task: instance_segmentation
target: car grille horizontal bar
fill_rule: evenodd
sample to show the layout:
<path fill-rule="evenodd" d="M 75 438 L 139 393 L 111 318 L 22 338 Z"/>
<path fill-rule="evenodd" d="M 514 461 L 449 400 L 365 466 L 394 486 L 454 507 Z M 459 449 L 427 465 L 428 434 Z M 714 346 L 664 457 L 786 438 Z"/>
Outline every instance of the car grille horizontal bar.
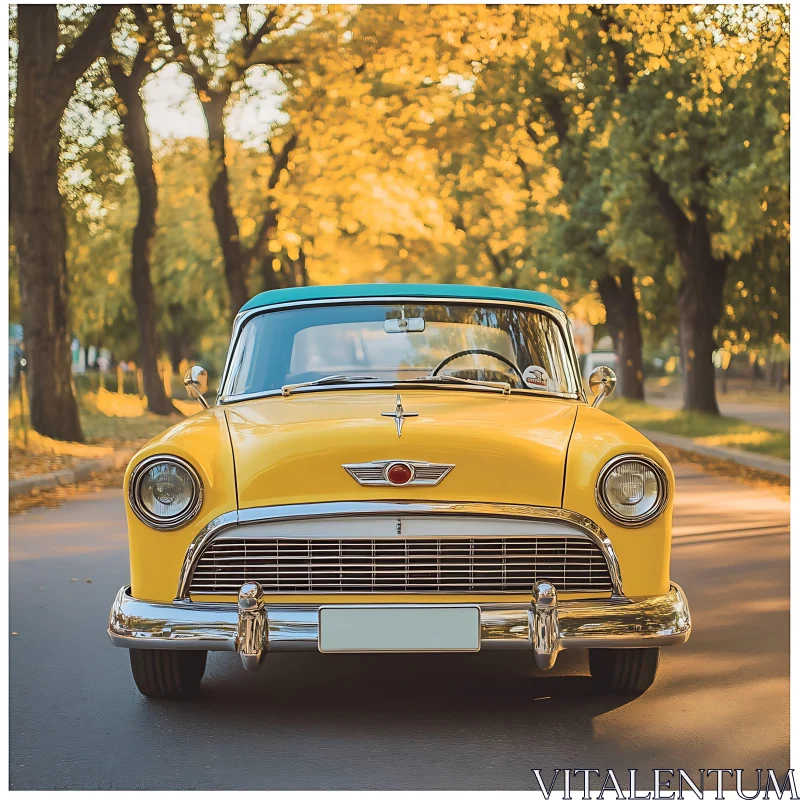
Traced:
<path fill-rule="evenodd" d="M 612 586 L 604 554 L 593 541 L 574 536 L 537 536 L 525 537 L 421 538 L 400 540 L 382 539 L 299 539 L 295 538 L 221 539 L 212 543 L 200 557 L 191 580 L 190 593 L 206 595 L 236 595 L 243 582 L 258 581 L 267 593 L 528 593 L 536 580 L 549 580 L 562 592 L 611 592 Z"/>

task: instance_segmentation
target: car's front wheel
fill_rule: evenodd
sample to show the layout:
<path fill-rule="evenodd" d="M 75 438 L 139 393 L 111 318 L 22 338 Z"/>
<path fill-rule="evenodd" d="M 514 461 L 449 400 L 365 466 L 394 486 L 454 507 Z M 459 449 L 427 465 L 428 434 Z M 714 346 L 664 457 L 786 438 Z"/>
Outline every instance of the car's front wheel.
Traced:
<path fill-rule="evenodd" d="M 598 691 L 605 694 L 616 694 L 639 695 L 648 689 L 655 680 L 658 669 L 660 652 L 660 648 L 635 648 L 631 649 L 589 649 L 590 672 Z"/>
<path fill-rule="evenodd" d="M 197 691 L 205 671 L 207 652 L 199 650 L 129 649 L 133 677 L 139 691 L 148 698 L 171 698 L 187 696 Z"/>

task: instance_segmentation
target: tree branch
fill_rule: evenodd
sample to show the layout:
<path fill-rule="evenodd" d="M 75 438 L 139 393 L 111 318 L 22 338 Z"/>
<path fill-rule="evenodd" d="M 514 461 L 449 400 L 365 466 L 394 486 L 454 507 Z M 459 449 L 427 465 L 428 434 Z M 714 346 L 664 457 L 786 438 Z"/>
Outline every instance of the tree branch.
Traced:
<path fill-rule="evenodd" d="M 653 192 L 667 220 L 671 226 L 681 246 L 685 246 L 688 235 L 690 223 L 684 212 L 672 196 L 669 185 L 655 170 L 652 166 L 649 166 L 647 178 L 648 184 Z"/>
<path fill-rule="evenodd" d="M 255 33 L 250 37 L 248 24 L 248 34 L 245 40 L 244 51 L 245 61 L 247 61 L 260 44 L 263 37 L 274 30 L 273 23 L 278 14 L 277 8 L 273 8 L 267 13 L 264 21 Z"/>
<path fill-rule="evenodd" d="M 115 53 L 107 59 L 107 68 L 116 92 L 122 101 L 126 102 L 126 98 L 131 78 L 126 74 L 116 57 Z"/>
<path fill-rule="evenodd" d="M 277 68 L 285 65 L 301 63 L 298 58 L 267 57 L 266 53 L 261 57 L 256 51 L 245 63 L 243 72 L 253 66 L 269 66 Z"/>
<path fill-rule="evenodd" d="M 528 166 L 522 158 L 521 156 L 517 155 L 516 159 L 516 163 L 519 167 L 522 173 L 526 185 L 530 190 L 531 183 Z"/>
<path fill-rule="evenodd" d="M 265 242 L 271 238 L 272 233 L 277 226 L 278 209 L 269 207 L 266 212 L 256 236 L 254 243 L 248 252 L 247 259 L 250 266 L 261 256 Z M 272 191 L 276 186 L 282 171 L 286 168 L 291 153 L 296 146 L 299 137 L 295 132 L 284 144 L 274 161 L 273 169 L 267 183 L 268 191 Z"/>
<path fill-rule="evenodd" d="M 495 274 L 499 281 L 505 267 L 501 263 L 497 255 L 493 253 L 490 246 L 487 243 L 485 246 L 485 250 L 491 263 L 495 273 Z"/>
<path fill-rule="evenodd" d="M 277 227 L 277 221 L 278 213 L 277 208 L 268 208 L 265 213 L 253 244 L 248 251 L 246 261 L 249 272 L 258 258 L 263 254 L 263 250 L 265 243 L 271 239 Z"/>
<path fill-rule="evenodd" d="M 268 189 L 271 190 L 275 188 L 280 177 L 281 172 L 287 167 L 290 155 L 297 145 L 298 139 L 298 134 L 294 133 L 284 144 L 279 153 L 275 159 L 273 170 L 268 181 Z"/>
<path fill-rule="evenodd" d="M 144 6 L 139 4 L 130 6 L 138 26 L 142 31 L 147 34 L 148 38 L 152 38 L 152 24 Z"/>
<path fill-rule="evenodd" d="M 175 27 L 173 15 L 173 6 L 165 3 L 162 7 L 164 12 L 162 21 L 176 60 L 192 79 L 196 90 L 208 93 L 209 81 L 197 68 L 191 60 L 185 43 L 182 37 Z"/>
<path fill-rule="evenodd" d="M 61 59 L 54 63 L 51 74 L 51 85 L 52 93 L 58 108 L 65 108 L 74 90 L 76 83 L 103 50 L 105 42 L 114 24 L 121 6 L 117 5 L 101 5 L 86 28 Z"/>
<path fill-rule="evenodd" d="M 131 71 L 131 77 L 138 90 L 151 70 L 151 54 L 154 49 L 158 50 L 152 23 L 143 5 L 138 4 L 131 7 L 135 17 L 138 29 L 145 41 L 139 43 L 139 47 Z"/>
<path fill-rule="evenodd" d="M 569 124 L 568 117 L 564 110 L 563 98 L 549 90 L 542 93 L 542 104 L 552 120 L 557 137 L 560 145 L 564 145 L 568 141 Z"/>
<path fill-rule="evenodd" d="M 613 16 L 609 16 L 607 6 L 590 6 L 590 13 L 598 18 L 601 29 L 606 33 L 609 44 L 609 49 L 614 60 L 617 80 L 619 86 L 622 93 L 625 93 L 629 87 L 631 82 L 631 76 L 626 61 L 626 54 L 623 47 L 613 39 L 611 31 L 611 24 L 615 24 L 618 28 L 622 27 Z"/>
<path fill-rule="evenodd" d="M 532 141 L 537 146 L 541 145 L 541 141 L 539 137 L 535 132 L 530 121 L 525 124 L 524 131 Z"/>
<path fill-rule="evenodd" d="M 249 7 L 248 4 L 240 4 L 239 9 L 240 22 L 244 28 L 246 37 L 250 37 L 250 26 L 248 10 Z"/>
<path fill-rule="evenodd" d="M 126 104 L 130 104 L 130 93 L 139 91 L 145 79 L 151 70 L 149 55 L 150 50 L 155 44 L 153 30 L 143 5 L 134 5 L 130 7 L 136 19 L 138 29 L 145 38 L 145 42 L 139 42 L 138 49 L 133 61 L 130 74 L 126 74 L 122 66 L 120 57 L 109 41 L 109 51 L 106 57 L 108 70 L 116 91 L 121 100 Z"/>

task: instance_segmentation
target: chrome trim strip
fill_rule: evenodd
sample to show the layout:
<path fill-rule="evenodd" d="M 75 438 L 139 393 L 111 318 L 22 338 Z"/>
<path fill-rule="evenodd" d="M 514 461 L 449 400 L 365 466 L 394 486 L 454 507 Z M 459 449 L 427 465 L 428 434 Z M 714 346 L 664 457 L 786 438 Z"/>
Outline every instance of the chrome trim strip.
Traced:
<path fill-rule="evenodd" d="M 497 394 L 497 389 L 493 386 L 474 384 L 445 384 L 433 382 L 415 381 L 382 382 L 374 381 L 359 383 L 336 384 L 298 387 L 292 390 L 291 396 L 308 393 L 339 391 L 361 391 L 365 389 L 383 389 L 397 391 L 428 389 L 479 392 Z M 512 388 L 508 394 L 529 397 L 550 398 L 578 400 L 584 400 L 584 396 L 578 393 L 544 392 Z M 218 398 L 218 405 L 228 405 L 248 400 L 283 396 L 280 389 L 261 392 L 257 392 Z"/>
<path fill-rule="evenodd" d="M 196 469 L 187 460 L 171 455 L 166 454 L 153 456 L 144 459 L 132 470 L 129 482 L 128 499 L 133 513 L 147 526 L 157 530 L 165 531 L 174 530 L 184 526 L 196 517 L 201 508 L 204 494 L 202 482 Z M 194 486 L 194 496 L 190 504 L 178 515 L 171 518 L 162 519 L 154 516 L 142 507 L 139 495 L 139 487 L 142 478 L 147 469 L 158 463 L 164 462 L 177 465 L 185 469 L 189 474 Z"/>
<path fill-rule="evenodd" d="M 669 495 L 669 482 L 666 474 L 662 467 L 652 459 L 642 454 L 623 454 L 610 459 L 600 471 L 595 487 L 595 496 L 598 507 L 605 517 L 616 524 L 629 528 L 638 528 L 647 525 L 659 516 L 666 506 Z M 653 469 L 659 486 L 660 496 L 655 506 L 647 513 L 638 517 L 629 519 L 617 515 L 606 496 L 604 482 L 607 475 L 615 466 L 630 461 L 642 461 Z"/>
<path fill-rule="evenodd" d="M 444 520 L 439 516 L 426 517 L 422 515 L 405 516 L 373 515 L 371 519 L 382 524 L 365 532 L 363 526 L 357 526 L 365 517 L 332 517 L 325 521 L 330 524 L 309 529 L 306 525 L 309 520 L 288 520 L 288 526 L 282 521 L 273 521 L 269 523 L 253 523 L 246 528 L 230 528 L 222 532 L 210 542 L 209 546 L 219 542 L 244 539 L 256 541 L 326 540 L 330 539 L 357 542 L 370 541 L 430 539 L 444 542 L 450 539 L 473 539 L 506 540 L 543 538 L 572 539 L 588 542 L 594 542 L 584 531 L 567 528 L 554 529 L 552 520 L 510 520 L 498 517 L 492 518 L 493 524 L 498 525 L 503 522 L 518 522 L 530 526 L 529 530 L 490 532 L 465 531 L 461 527 L 478 517 L 458 519 L 458 527 L 433 531 L 428 525 L 417 529 L 412 523 L 421 520 L 435 523 Z M 296 524 L 299 530 L 288 530 Z M 399 519 L 402 523 L 398 532 L 397 523 Z M 598 548 L 598 554 L 604 558 L 602 550 Z M 340 522 L 344 525 L 334 525 Z"/>
<path fill-rule="evenodd" d="M 679 585 L 672 583 L 667 594 L 623 603 L 612 599 L 559 601 L 557 605 L 557 646 L 561 649 L 646 647 L 660 647 L 684 643 L 691 634 L 691 618 L 686 597 Z M 108 631 L 112 644 L 119 647 L 153 649 L 157 648 L 238 651 L 238 603 L 154 603 L 132 598 L 129 586 L 123 586 L 118 593 L 111 610 Z M 319 604 L 264 605 L 268 628 L 263 638 L 270 652 L 281 651 L 314 650 L 318 648 L 318 624 Z M 465 603 L 481 608 L 481 649 L 527 649 L 530 653 L 533 640 L 529 620 L 532 605 L 528 603 Z"/>
<path fill-rule="evenodd" d="M 614 598 L 624 598 L 624 594 L 620 566 L 610 539 L 596 523 L 579 513 L 559 508 L 522 505 L 474 502 L 398 501 L 340 501 L 250 508 L 224 514 L 212 521 L 200 531 L 187 550 L 181 570 L 175 599 L 183 600 L 189 598 L 189 589 L 196 564 L 205 549 L 221 532 L 234 526 L 243 526 L 281 521 L 313 519 L 335 516 L 359 516 L 370 515 L 391 516 L 416 515 L 483 516 L 559 523 L 571 526 L 591 538 L 604 554 L 612 584 Z"/>
<path fill-rule="evenodd" d="M 267 392 L 225 396 L 222 392 L 227 381 L 235 346 L 244 324 L 254 316 L 273 311 L 312 306 L 345 305 L 383 303 L 409 303 L 413 302 L 500 306 L 534 309 L 550 317 L 559 327 L 569 356 L 568 367 L 571 372 L 570 378 L 579 391 L 571 393 L 532 392 L 520 389 L 512 390 L 512 394 L 541 397 L 558 397 L 587 401 L 580 368 L 567 315 L 561 310 L 534 303 L 525 303 L 492 299 L 480 300 L 461 298 L 435 297 L 416 297 L 404 295 L 382 297 L 339 298 L 289 302 L 261 307 L 238 313 L 234 321 L 231 339 L 219 385 L 217 404 L 224 404 L 263 397 L 281 396 L 281 389 Z M 293 390 L 293 393 L 311 391 L 328 391 L 342 388 L 360 390 L 367 388 L 384 388 L 403 389 L 409 387 L 409 382 L 400 382 L 381 384 L 371 382 L 363 386 L 348 385 L 339 387 L 332 386 L 308 387 Z M 495 391 L 486 387 L 450 387 L 465 391 Z M 443 388 L 442 384 L 436 384 L 436 388 Z M 423 383 L 422 388 L 431 388 Z"/>
<path fill-rule="evenodd" d="M 361 486 L 437 486 L 456 465 L 451 464 L 440 464 L 423 461 L 418 461 L 399 459 L 394 459 L 348 464 L 341 465 Z M 396 464 L 409 465 L 412 475 L 411 479 L 406 484 L 393 484 L 388 480 L 387 475 L 389 468 Z M 371 469 L 380 469 L 382 477 L 376 480 L 363 479 L 358 476 L 358 470 Z M 417 475 L 417 469 L 441 470 L 437 478 L 422 478 Z"/>

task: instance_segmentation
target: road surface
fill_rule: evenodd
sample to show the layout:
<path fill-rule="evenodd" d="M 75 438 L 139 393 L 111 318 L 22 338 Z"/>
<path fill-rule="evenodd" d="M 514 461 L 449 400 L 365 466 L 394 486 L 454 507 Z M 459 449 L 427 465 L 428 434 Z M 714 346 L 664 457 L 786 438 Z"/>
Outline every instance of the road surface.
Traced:
<path fill-rule="evenodd" d="M 704 474 L 690 465 L 678 467 L 673 576 L 688 593 L 695 627 L 687 645 L 664 650 L 658 682 L 642 697 L 629 702 L 591 696 L 585 655 L 563 652 L 553 673 L 537 673 L 528 655 L 491 653 L 445 656 L 336 656 L 271 654 L 259 674 L 246 673 L 233 653 L 211 653 L 201 698 L 187 703 L 147 701 L 137 693 L 129 673 L 127 651 L 111 647 L 105 632 L 109 607 L 119 586 L 129 580 L 121 491 L 112 489 L 73 498 L 57 509 L 38 509 L 11 519 L 10 536 L 10 669 L 10 787 L 14 789 L 535 789 L 531 768 L 613 769 L 623 778 L 628 768 L 729 768 L 786 770 L 789 759 L 789 506 L 785 496 Z"/>

